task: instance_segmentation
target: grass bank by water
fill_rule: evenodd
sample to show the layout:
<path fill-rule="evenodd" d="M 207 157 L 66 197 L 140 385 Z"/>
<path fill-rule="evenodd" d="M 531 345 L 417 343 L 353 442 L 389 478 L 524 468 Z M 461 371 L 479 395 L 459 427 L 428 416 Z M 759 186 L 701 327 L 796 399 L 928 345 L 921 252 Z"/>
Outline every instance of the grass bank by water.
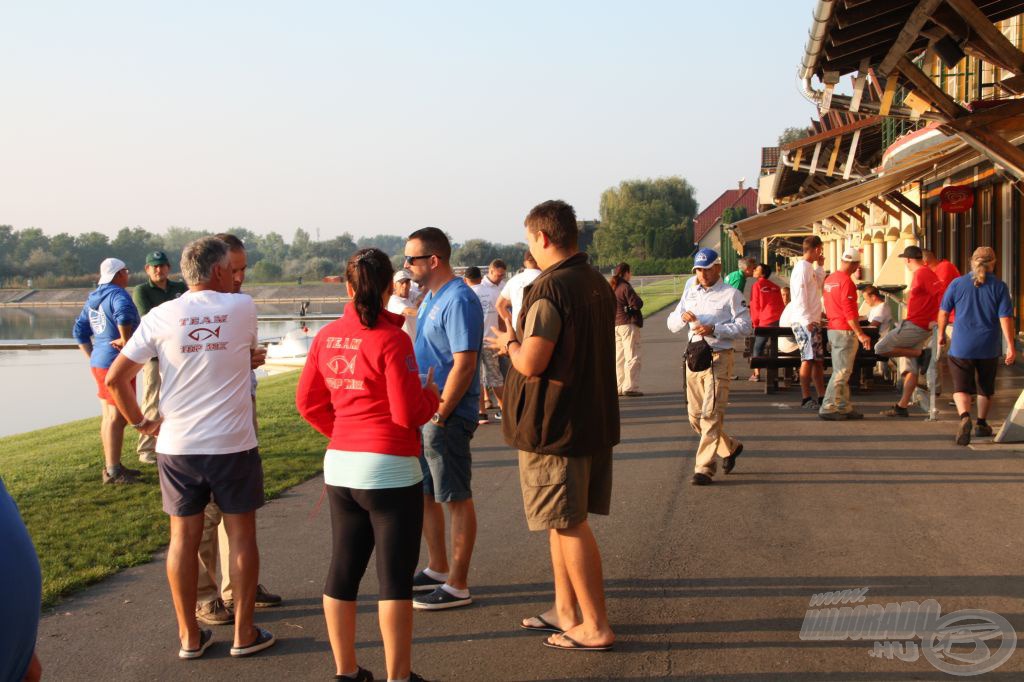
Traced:
<path fill-rule="evenodd" d="M 642 310 L 643 316 L 646 318 L 679 301 L 685 283 L 690 275 L 665 278 L 639 287 L 634 280 L 634 286 L 644 302 Z"/>
<path fill-rule="evenodd" d="M 152 554 L 167 544 L 169 537 L 167 516 L 161 511 L 160 492 L 155 465 L 138 465 L 134 429 L 126 429 L 124 463 L 144 471 L 143 485 L 117 486 L 101 484 L 102 453 L 98 417 L 0 439 L 0 475 L 18 505 L 34 541 L 43 571 L 43 606 L 52 605 L 61 596 L 95 582 L 122 569 L 150 561 Z M 266 493 L 269 499 L 320 472 L 326 440 L 300 419 L 293 404 L 298 371 L 261 380 L 257 396 L 260 449 L 264 467 Z"/>

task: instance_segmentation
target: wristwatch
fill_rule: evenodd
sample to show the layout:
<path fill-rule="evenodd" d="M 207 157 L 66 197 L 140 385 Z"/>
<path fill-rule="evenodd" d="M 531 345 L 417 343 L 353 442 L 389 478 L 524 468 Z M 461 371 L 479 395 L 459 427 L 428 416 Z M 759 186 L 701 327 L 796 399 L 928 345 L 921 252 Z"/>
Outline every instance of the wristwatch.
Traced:
<path fill-rule="evenodd" d="M 441 416 L 439 412 L 435 412 L 431 419 L 432 423 L 437 426 L 444 426 L 444 420 Z"/>
<path fill-rule="evenodd" d="M 505 343 L 505 351 L 506 355 L 510 355 L 510 347 L 511 343 L 515 342 L 516 343 L 520 343 L 518 339 L 513 336 Z"/>
<path fill-rule="evenodd" d="M 143 417 L 138 423 L 131 424 L 132 427 L 137 429 L 146 423 L 147 419 L 144 414 Z"/>

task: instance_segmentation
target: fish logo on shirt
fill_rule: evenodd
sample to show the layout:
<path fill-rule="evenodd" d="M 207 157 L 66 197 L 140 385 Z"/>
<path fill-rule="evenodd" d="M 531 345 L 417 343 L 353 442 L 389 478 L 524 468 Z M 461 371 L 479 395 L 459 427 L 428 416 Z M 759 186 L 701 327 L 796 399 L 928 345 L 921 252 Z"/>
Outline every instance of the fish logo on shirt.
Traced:
<path fill-rule="evenodd" d="M 334 374 L 355 373 L 357 356 L 348 357 L 341 355 L 337 355 L 330 358 L 327 363 L 328 367 Z"/>
<path fill-rule="evenodd" d="M 202 327 L 191 330 L 187 334 L 188 337 L 195 341 L 203 341 L 212 338 L 219 338 L 221 327 L 219 326 L 213 329 Z"/>
<path fill-rule="evenodd" d="M 107 323 L 107 319 L 102 310 L 95 309 L 90 307 L 88 310 L 89 323 L 94 335 L 101 335 L 106 329 Z"/>

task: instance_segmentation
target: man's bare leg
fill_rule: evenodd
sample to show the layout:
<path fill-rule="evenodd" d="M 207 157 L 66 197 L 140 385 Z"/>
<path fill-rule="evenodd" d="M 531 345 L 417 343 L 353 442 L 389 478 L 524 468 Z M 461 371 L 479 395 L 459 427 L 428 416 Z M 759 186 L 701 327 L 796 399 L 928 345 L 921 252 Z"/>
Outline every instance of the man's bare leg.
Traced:
<path fill-rule="evenodd" d="M 901 398 L 898 404 L 900 407 L 907 408 L 910 404 L 915 390 L 918 384 L 918 379 L 916 371 L 906 372 L 904 376 L 904 383 Z"/>
<path fill-rule="evenodd" d="M 451 539 L 453 551 L 451 567 L 447 584 L 456 589 L 468 589 L 468 572 L 477 533 L 477 522 L 473 500 L 466 500 L 447 502 L 451 518 Z"/>
<path fill-rule="evenodd" d="M 988 415 L 992 400 L 990 396 L 978 395 L 977 405 L 978 419 L 983 419 L 987 420 Z M 970 396 L 967 394 L 967 409 L 962 411 L 969 411 L 970 407 Z"/>
<path fill-rule="evenodd" d="M 560 539 L 556 530 L 552 529 L 548 533 L 554 581 L 555 598 L 553 607 L 538 616 L 546 622 L 563 630 L 571 629 L 581 623 L 577 608 L 578 602 L 562 556 Z M 534 617 L 525 618 L 521 624 L 528 627 L 539 627 L 545 625 Z"/>
<path fill-rule="evenodd" d="M 582 615 L 582 621 L 564 633 L 583 646 L 603 646 L 611 644 L 616 640 L 607 618 L 601 558 L 597 543 L 587 521 L 572 527 L 553 531 L 558 535 L 562 559 Z M 557 634 L 549 637 L 549 642 L 564 646 L 568 644 Z"/>
<path fill-rule="evenodd" d="M 826 389 L 824 379 L 824 363 L 820 361 L 816 361 L 812 363 L 813 381 L 819 397 L 820 399 L 825 395 Z"/>
<path fill-rule="evenodd" d="M 228 536 L 231 561 L 229 568 L 234 595 L 235 628 L 234 647 L 244 647 L 252 643 L 258 635 L 254 627 L 254 606 L 259 570 L 259 553 L 256 538 L 255 511 L 241 514 L 233 514 L 223 513 L 223 522 Z M 192 553 L 197 563 L 198 542 Z M 195 593 L 193 590 L 192 598 L 193 610 L 195 602 Z M 196 582 L 195 572 L 193 578 L 193 586 Z M 199 530 L 201 536 L 202 526 L 201 522 Z"/>
<path fill-rule="evenodd" d="M 446 549 L 445 530 L 445 519 L 444 510 L 441 504 L 436 502 L 432 496 L 424 495 L 424 505 L 423 536 L 427 546 L 428 556 L 428 567 L 433 571 L 446 575 L 449 571 Z"/>
<path fill-rule="evenodd" d="M 102 409 L 101 436 L 104 452 L 104 462 L 106 467 L 120 466 L 125 427 L 127 423 L 115 405 L 101 400 Z"/>
<path fill-rule="evenodd" d="M 178 625 L 181 646 L 186 649 L 197 649 L 200 643 L 200 633 L 195 616 L 196 590 L 198 570 L 198 549 L 202 531 L 203 513 L 192 516 L 170 516 L 170 542 L 167 555 L 166 570 Z"/>

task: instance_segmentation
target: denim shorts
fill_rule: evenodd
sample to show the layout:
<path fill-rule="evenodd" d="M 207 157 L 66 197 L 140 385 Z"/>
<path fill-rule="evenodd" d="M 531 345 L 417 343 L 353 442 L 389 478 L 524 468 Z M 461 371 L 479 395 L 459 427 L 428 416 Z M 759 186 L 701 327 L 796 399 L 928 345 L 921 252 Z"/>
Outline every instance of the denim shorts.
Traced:
<path fill-rule="evenodd" d="M 478 423 L 451 414 L 443 427 L 429 422 L 423 426 L 423 454 L 420 461 L 423 472 L 423 486 L 424 494 L 433 497 L 436 502 L 448 502 L 472 499 L 471 484 L 471 457 L 470 444 Z"/>

